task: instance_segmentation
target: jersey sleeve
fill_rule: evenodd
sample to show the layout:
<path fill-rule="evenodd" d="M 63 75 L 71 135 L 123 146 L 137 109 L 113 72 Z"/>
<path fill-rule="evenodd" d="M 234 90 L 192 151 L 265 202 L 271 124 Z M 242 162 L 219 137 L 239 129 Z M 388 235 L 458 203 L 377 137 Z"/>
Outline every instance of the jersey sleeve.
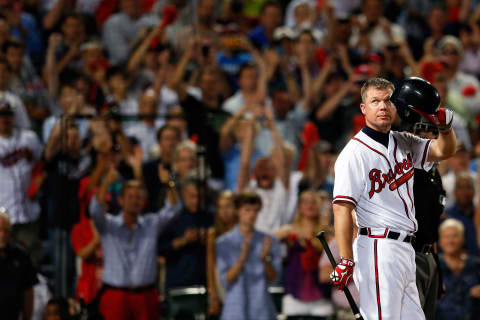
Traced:
<path fill-rule="evenodd" d="M 410 143 L 411 150 L 413 153 L 413 163 L 415 168 L 423 170 L 428 171 L 432 168 L 433 162 L 427 161 L 428 157 L 432 140 L 430 139 L 423 139 L 419 137 L 415 136 L 411 134 L 408 134 L 408 138 Z"/>
<path fill-rule="evenodd" d="M 335 178 L 333 196 L 333 204 L 337 201 L 345 201 L 350 202 L 356 206 L 361 194 L 364 189 L 364 184 L 362 174 L 363 171 L 361 167 L 362 165 L 359 157 L 356 157 L 355 150 L 352 148 L 345 148 L 339 156 L 334 166 Z"/>

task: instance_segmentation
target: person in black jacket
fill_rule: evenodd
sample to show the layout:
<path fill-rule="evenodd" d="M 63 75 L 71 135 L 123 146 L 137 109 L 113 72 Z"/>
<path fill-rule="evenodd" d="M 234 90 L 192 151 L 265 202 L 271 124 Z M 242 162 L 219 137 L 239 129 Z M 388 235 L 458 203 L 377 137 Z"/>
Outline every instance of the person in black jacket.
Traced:
<path fill-rule="evenodd" d="M 435 307 L 437 299 L 444 293 L 442 277 L 439 266 L 436 250 L 436 243 L 438 240 L 438 230 L 445 203 L 445 190 L 443 189 L 441 177 L 435 164 L 430 171 L 426 171 L 415 169 L 414 176 L 414 184 L 413 188 L 416 217 L 418 224 L 418 231 L 415 233 L 416 239 L 413 245 L 416 252 L 416 282 L 419 294 L 421 305 L 427 320 L 431 319 L 435 319 Z M 411 130 L 414 134 L 427 139 L 434 139 L 438 134 L 438 129 L 432 124 L 423 119 L 419 122 L 414 124 Z"/>

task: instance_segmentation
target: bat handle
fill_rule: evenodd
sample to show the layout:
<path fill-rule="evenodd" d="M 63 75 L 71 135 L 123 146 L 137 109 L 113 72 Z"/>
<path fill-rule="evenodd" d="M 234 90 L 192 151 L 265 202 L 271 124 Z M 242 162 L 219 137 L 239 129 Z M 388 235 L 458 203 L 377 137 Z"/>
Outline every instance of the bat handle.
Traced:
<path fill-rule="evenodd" d="M 326 240 L 324 231 L 320 231 L 316 236 L 320 241 L 321 242 L 332 266 L 335 270 L 335 268 L 337 264 L 334 258 Z M 346 287 L 343 290 L 351 308 L 354 315 L 355 319 L 363 320 L 363 318 L 351 294 L 350 290 Z"/>

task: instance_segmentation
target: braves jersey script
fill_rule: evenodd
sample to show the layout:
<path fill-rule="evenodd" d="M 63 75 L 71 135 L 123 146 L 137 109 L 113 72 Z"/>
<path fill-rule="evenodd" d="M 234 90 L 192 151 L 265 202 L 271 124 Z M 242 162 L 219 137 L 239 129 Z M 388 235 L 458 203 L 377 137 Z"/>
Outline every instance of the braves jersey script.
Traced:
<path fill-rule="evenodd" d="M 33 221 L 37 218 L 40 212 L 39 204 L 29 199 L 27 194 L 31 181 L 31 176 L 33 167 L 40 157 L 42 152 L 42 145 L 34 132 L 27 130 L 19 130 L 15 129 L 11 137 L 8 138 L 0 137 L 0 205 L 6 208 L 10 215 L 12 224 L 21 223 L 25 223 Z"/>
<path fill-rule="evenodd" d="M 348 143 L 340 154 L 335 164 L 334 202 L 339 200 L 351 202 L 356 206 L 355 211 L 358 227 L 388 228 L 399 231 L 414 232 L 418 229 L 415 213 L 413 194 L 413 180 L 414 168 L 429 170 L 433 164 L 427 161 L 431 140 L 419 138 L 409 133 L 390 131 L 388 139 L 388 149 L 381 143 L 373 139 L 362 131 L 359 131 Z"/>

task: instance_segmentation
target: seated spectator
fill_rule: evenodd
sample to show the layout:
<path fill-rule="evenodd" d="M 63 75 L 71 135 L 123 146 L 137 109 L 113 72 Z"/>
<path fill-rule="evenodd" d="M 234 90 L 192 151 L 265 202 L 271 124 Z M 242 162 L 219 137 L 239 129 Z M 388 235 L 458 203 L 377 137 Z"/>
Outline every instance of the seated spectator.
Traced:
<path fill-rule="evenodd" d="M 22 314 L 22 319 L 31 319 L 34 303 L 34 294 L 33 287 L 37 282 L 36 273 L 29 256 L 23 249 L 10 241 L 12 232 L 12 226 L 9 213 L 3 206 L 0 210 L 0 269 L 7 271 L 0 275 L 0 307 L 2 311 L 2 316 L 6 319 L 19 319 L 20 314 Z"/>
<path fill-rule="evenodd" d="M 283 141 L 277 129 L 273 119 L 273 114 L 266 109 L 264 114 L 266 115 L 265 125 L 271 130 L 274 141 L 274 148 L 271 157 L 259 158 L 256 162 L 254 168 L 254 179 L 250 180 L 250 161 L 253 148 L 253 126 L 246 126 L 244 133 L 244 140 L 242 144 L 241 157 L 241 164 L 238 173 L 238 190 L 241 192 L 248 188 L 256 191 L 262 200 L 262 205 L 255 223 L 255 228 L 263 232 L 271 234 L 280 228 L 284 224 L 290 223 L 288 215 L 289 186 L 290 170 L 291 165 L 287 163 L 288 159 L 286 155 Z"/>
<path fill-rule="evenodd" d="M 11 105 L 4 100 L 0 100 L 0 176 L 2 176 L 2 184 L 11 187 L 0 193 L 0 205 L 6 208 L 10 214 L 10 220 L 12 227 L 12 237 L 23 245 L 29 253 L 35 265 L 39 263 L 42 255 L 41 244 L 39 241 L 39 225 L 40 207 L 37 199 L 34 194 L 30 194 L 30 185 L 33 184 L 33 172 L 37 165 L 43 151 L 43 147 L 35 133 L 29 130 L 18 128 L 14 128 L 14 111 Z"/>
<path fill-rule="evenodd" d="M 458 69 L 468 74 L 475 76 L 479 79 L 480 73 L 480 39 L 478 38 L 479 32 L 479 28 L 478 24 L 464 24 L 460 26 L 459 37 L 461 41 L 462 45 L 464 49 L 464 54 L 462 60 Z"/>
<path fill-rule="evenodd" d="M 155 283 L 157 276 L 156 256 L 157 246 L 156 239 L 168 220 L 172 218 L 177 210 L 177 201 L 175 192 L 170 192 L 168 200 L 164 208 L 155 214 L 140 215 L 144 202 L 144 193 L 141 183 L 135 180 L 129 181 L 123 185 L 119 200 L 122 210 L 121 215 L 113 216 L 105 212 L 105 197 L 108 187 L 118 179 L 119 175 L 115 167 L 110 169 L 90 205 L 91 216 L 101 237 L 104 256 L 104 271 L 102 277 L 105 290 L 100 301 L 100 311 L 105 320 L 116 319 L 121 319 L 127 315 L 134 319 L 158 319 L 158 294 Z"/>
<path fill-rule="evenodd" d="M 462 172 L 456 176 L 454 193 L 455 195 L 455 201 L 451 206 L 447 207 L 445 211 L 448 218 L 453 218 L 461 221 L 466 231 L 465 233 L 466 239 L 465 237 L 466 250 L 470 256 L 480 256 L 479 247 L 477 241 L 477 230 L 476 230 L 474 217 L 475 213 L 475 207 L 473 201 L 475 192 L 474 179 L 466 172 Z"/>
<path fill-rule="evenodd" d="M 141 29 L 144 28 L 156 26 L 160 21 L 157 15 L 148 14 L 142 15 L 141 9 L 136 0 L 120 0 L 120 12 L 112 15 L 105 23 L 103 27 L 103 40 L 109 55 L 109 59 L 112 64 L 122 63 L 126 60 Z"/>
<path fill-rule="evenodd" d="M 473 256 L 465 253 L 463 249 L 465 233 L 466 230 L 461 222 L 455 219 L 447 219 L 439 226 L 439 245 L 443 252 L 439 257 L 440 267 L 443 274 L 443 281 L 446 289 L 445 296 L 437 302 L 436 315 L 436 319 L 440 320 L 461 319 L 465 319 L 470 320 L 477 319 L 480 312 L 480 276 L 478 271 L 480 270 L 480 260 L 477 256 Z"/>
<path fill-rule="evenodd" d="M 221 320 L 235 319 L 239 320 L 248 319 L 276 319 L 277 312 L 267 286 L 277 280 L 281 273 L 281 262 L 280 247 L 278 241 L 271 236 L 255 229 L 255 221 L 262 205 L 261 199 L 257 194 L 249 192 L 239 193 L 235 198 L 235 207 L 238 218 L 238 224 L 234 229 L 218 238 L 216 242 L 217 266 L 221 281 L 225 289 L 225 296 L 224 305 L 221 315 Z"/>
<path fill-rule="evenodd" d="M 320 231 L 330 229 L 330 212 L 323 212 L 323 207 L 322 202 L 318 195 L 313 191 L 308 190 L 301 193 L 299 201 L 298 208 L 295 218 L 292 224 L 283 226 L 276 233 L 277 238 L 286 243 L 288 248 L 284 273 L 285 296 L 283 298 L 282 311 L 287 317 L 292 316 L 304 316 L 325 317 L 334 316 L 334 309 L 332 304 L 328 298 L 330 288 L 318 282 L 319 264 L 322 248 L 321 244 L 314 236 Z"/>
<path fill-rule="evenodd" d="M 208 229 L 207 242 L 207 285 L 209 300 L 208 314 L 212 316 L 219 316 L 221 309 L 221 305 L 224 300 L 224 289 L 220 281 L 216 265 L 216 256 L 215 243 L 217 238 L 230 231 L 237 224 L 237 217 L 235 212 L 234 199 L 234 194 L 230 191 L 224 191 L 218 196 L 217 203 L 217 213 L 215 217 L 215 225 Z"/>

